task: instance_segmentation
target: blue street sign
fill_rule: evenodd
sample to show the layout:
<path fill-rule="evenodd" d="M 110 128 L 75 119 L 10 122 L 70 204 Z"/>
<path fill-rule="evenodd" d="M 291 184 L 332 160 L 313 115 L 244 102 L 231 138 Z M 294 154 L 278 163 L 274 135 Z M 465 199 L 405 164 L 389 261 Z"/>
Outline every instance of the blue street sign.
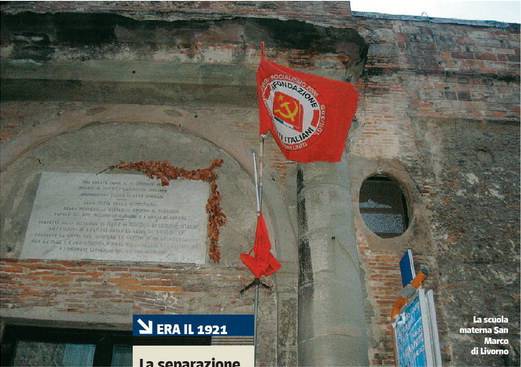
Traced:
<path fill-rule="evenodd" d="M 419 292 L 410 303 L 406 305 L 396 320 L 394 325 L 395 331 L 396 345 L 398 357 L 398 366 L 403 367 L 418 367 L 431 366 L 433 363 L 427 363 L 428 358 L 427 355 L 422 316 Z"/>
<path fill-rule="evenodd" d="M 400 261 L 400 268 L 402 283 L 403 288 L 412 281 L 416 275 L 415 272 L 412 252 L 409 248 L 404 254 Z"/>
<path fill-rule="evenodd" d="M 235 336 L 254 336 L 254 315 L 247 314 L 227 315 L 167 315 L 147 314 L 145 315 L 133 315 L 133 335 L 136 336 Z"/>

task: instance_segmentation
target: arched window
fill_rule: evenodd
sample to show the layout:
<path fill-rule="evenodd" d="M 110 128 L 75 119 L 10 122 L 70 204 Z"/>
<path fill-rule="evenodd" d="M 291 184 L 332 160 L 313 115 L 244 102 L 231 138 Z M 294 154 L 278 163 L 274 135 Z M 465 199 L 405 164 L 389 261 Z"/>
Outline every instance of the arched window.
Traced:
<path fill-rule="evenodd" d="M 407 202 L 404 194 L 399 184 L 390 177 L 382 175 L 378 175 L 367 178 L 361 186 L 359 204 L 360 212 L 365 223 L 368 228 L 380 237 L 387 238 L 398 236 L 405 232 L 409 224 L 409 220 Z"/>

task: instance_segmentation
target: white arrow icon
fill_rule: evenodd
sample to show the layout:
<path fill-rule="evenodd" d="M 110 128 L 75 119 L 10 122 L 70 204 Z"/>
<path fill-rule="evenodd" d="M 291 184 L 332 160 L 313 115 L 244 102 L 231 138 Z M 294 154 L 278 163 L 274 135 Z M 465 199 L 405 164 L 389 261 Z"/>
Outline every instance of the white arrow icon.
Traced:
<path fill-rule="evenodd" d="M 152 334 L 153 332 L 153 324 L 152 320 L 149 320 L 147 324 L 140 319 L 137 320 L 137 321 L 140 325 L 142 328 L 142 330 L 139 330 L 139 334 Z"/>

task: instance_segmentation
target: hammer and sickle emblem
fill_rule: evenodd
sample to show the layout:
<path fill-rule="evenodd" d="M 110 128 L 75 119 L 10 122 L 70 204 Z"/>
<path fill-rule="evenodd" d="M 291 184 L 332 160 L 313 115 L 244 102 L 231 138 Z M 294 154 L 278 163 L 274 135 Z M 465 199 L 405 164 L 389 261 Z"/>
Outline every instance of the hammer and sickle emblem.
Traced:
<path fill-rule="evenodd" d="M 288 102 L 284 102 L 280 104 L 280 107 L 284 109 L 286 111 L 281 111 L 279 108 L 273 111 L 279 114 L 286 119 L 288 119 L 294 122 L 297 115 L 299 111 L 299 106 L 297 102 L 293 101 L 293 107 L 294 105 L 293 111 L 290 107 L 290 103 Z"/>

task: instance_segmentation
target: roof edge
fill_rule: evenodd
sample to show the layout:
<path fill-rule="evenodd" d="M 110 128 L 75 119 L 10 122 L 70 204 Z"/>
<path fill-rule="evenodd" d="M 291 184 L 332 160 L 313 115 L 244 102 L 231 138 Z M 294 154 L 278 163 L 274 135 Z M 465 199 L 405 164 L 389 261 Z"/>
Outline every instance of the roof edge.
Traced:
<path fill-rule="evenodd" d="M 443 18 L 423 16 L 403 15 L 398 15 L 373 12 L 364 12 L 352 11 L 352 18 L 360 17 L 376 19 L 391 20 L 414 21 L 425 22 L 439 24 L 452 24 L 485 27 L 504 29 L 520 29 L 520 23 L 512 23 L 488 20 L 471 20 L 448 18 Z"/>

